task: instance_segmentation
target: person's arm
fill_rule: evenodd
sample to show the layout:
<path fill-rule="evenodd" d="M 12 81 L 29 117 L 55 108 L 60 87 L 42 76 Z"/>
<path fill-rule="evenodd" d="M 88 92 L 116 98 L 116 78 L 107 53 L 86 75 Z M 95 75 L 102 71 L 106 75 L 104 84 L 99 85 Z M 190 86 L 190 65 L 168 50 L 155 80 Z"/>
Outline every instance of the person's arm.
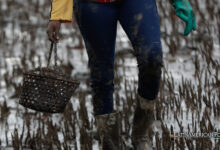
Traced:
<path fill-rule="evenodd" d="M 184 35 L 188 35 L 192 30 L 196 30 L 196 25 L 197 27 L 196 22 L 195 15 L 191 6 L 188 0 L 169 0 L 170 4 L 171 3 L 175 10 L 177 16 L 181 19 L 186 23 L 185 32 L 184 30 Z"/>
<path fill-rule="evenodd" d="M 48 37 L 50 41 L 54 41 L 58 42 L 59 38 L 59 32 L 61 23 L 67 22 L 71 22 L 72 21 L 73 5 L 73 0 L 53 0 L 51 6 L 50 18 L 47 30 Z"/>
<path fill-rule="evenodd" d="M 73 0 L 53 0 L 51 5 L 51 9 L 50 20 L 58 20 L 62 22 L 70 22 L 72 21 L 73 5 Z"/>

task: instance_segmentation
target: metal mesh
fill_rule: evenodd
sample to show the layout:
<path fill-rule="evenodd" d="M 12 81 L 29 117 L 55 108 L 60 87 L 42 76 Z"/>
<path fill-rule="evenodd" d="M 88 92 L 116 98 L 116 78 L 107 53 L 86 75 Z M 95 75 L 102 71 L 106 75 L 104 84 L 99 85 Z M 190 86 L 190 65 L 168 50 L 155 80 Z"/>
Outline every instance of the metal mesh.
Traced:
<path fill-rule="evenodd" d="M 63 112 L 65 107 L 67 103 L 70 99 L 75 90 L 79 85 L 79 82 L 71 79 L 56 68 L 57 69 L 51 69 L 47 67 L 43 68 L 39 68 L 29 71 L 24 74 L 23 85 L 23 86 L 19 103 L 25 107 L 28 108 L 43 112 L 55 113 L 59 113 Z M 51 57 L 51 53 L 50 56 L 48 57 Z"/>

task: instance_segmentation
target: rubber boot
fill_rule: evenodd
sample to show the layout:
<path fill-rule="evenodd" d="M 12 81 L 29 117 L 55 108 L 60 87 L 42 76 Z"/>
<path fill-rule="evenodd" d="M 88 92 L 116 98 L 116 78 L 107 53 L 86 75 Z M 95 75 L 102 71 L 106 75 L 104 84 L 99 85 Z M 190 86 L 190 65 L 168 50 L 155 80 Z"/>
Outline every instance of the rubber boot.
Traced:
<path fill-rule="evenodd" d="M 97 128 L 98 134 L 100 141 L 100 149 L 103 150 L 119 150 L 120 145 L 119 132 L 119 127 L 118 122 L 119 124 L 118 117 L 118 113 L 115 112 L 113 113 L 101 115 L 97 115 L 95 116 Z"/>
<path fill-rule="evenodd" d="M 152 126 L 151 126 L 154 120 L 154 109 L 156 101 L 155 100 L 151 101 L 145 99 L 139 96 L 138 97 L 138 102 L 135 110 L 133 122 L 132 135 L 132 141 L 134 148 L 134 150 L 152 150 L 152 142 L 151 144 L 148 134 L 149 136 L 149 131 L 153 130 L 152 129 Z"/>

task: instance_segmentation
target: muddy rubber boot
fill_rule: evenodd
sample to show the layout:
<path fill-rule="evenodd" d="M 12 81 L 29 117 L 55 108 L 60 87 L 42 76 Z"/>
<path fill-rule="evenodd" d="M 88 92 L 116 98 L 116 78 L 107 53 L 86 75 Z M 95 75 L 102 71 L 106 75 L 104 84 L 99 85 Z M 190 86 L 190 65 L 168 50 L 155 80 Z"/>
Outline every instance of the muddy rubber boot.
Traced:
<path fill-rule="evenodd" d="M 115 112 L 113 113 L 101 115 L 97 115 L 95 116 L 97 129 L 100 140 L 101 143 L 99 144 L 101 145 L 100 148 L 102 150 L 119 150 L 120 144 L 119 131 L 119 127 L 118 122 L 119 124 L 118 117 L 118 113 Z"/>
<path fill-rule="evenodd" d="M 155 99 L 154 101 L 150 101 L 138 96 L 138 100 L 134 115 L 132 133 L 132 141 L 134 148 L 134 150 L 152 150 L 152 144 L 149 139 L 149 133 L 152 129 L 152 126 L 151 126 L 154 120 L 154 115 Z"/>

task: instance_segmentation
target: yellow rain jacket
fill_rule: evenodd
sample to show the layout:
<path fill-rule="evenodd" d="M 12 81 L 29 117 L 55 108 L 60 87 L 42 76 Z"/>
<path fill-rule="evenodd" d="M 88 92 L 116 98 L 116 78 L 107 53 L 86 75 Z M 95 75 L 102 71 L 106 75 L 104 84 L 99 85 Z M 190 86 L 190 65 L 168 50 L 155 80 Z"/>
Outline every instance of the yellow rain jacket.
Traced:
<path fill-rule="evenodd" d="M 72 21 L 73 5 L 73 0 L 52 0 L 50 18 L 50 20 L 59 20 L 63 22 L 70 22 Z"/>

